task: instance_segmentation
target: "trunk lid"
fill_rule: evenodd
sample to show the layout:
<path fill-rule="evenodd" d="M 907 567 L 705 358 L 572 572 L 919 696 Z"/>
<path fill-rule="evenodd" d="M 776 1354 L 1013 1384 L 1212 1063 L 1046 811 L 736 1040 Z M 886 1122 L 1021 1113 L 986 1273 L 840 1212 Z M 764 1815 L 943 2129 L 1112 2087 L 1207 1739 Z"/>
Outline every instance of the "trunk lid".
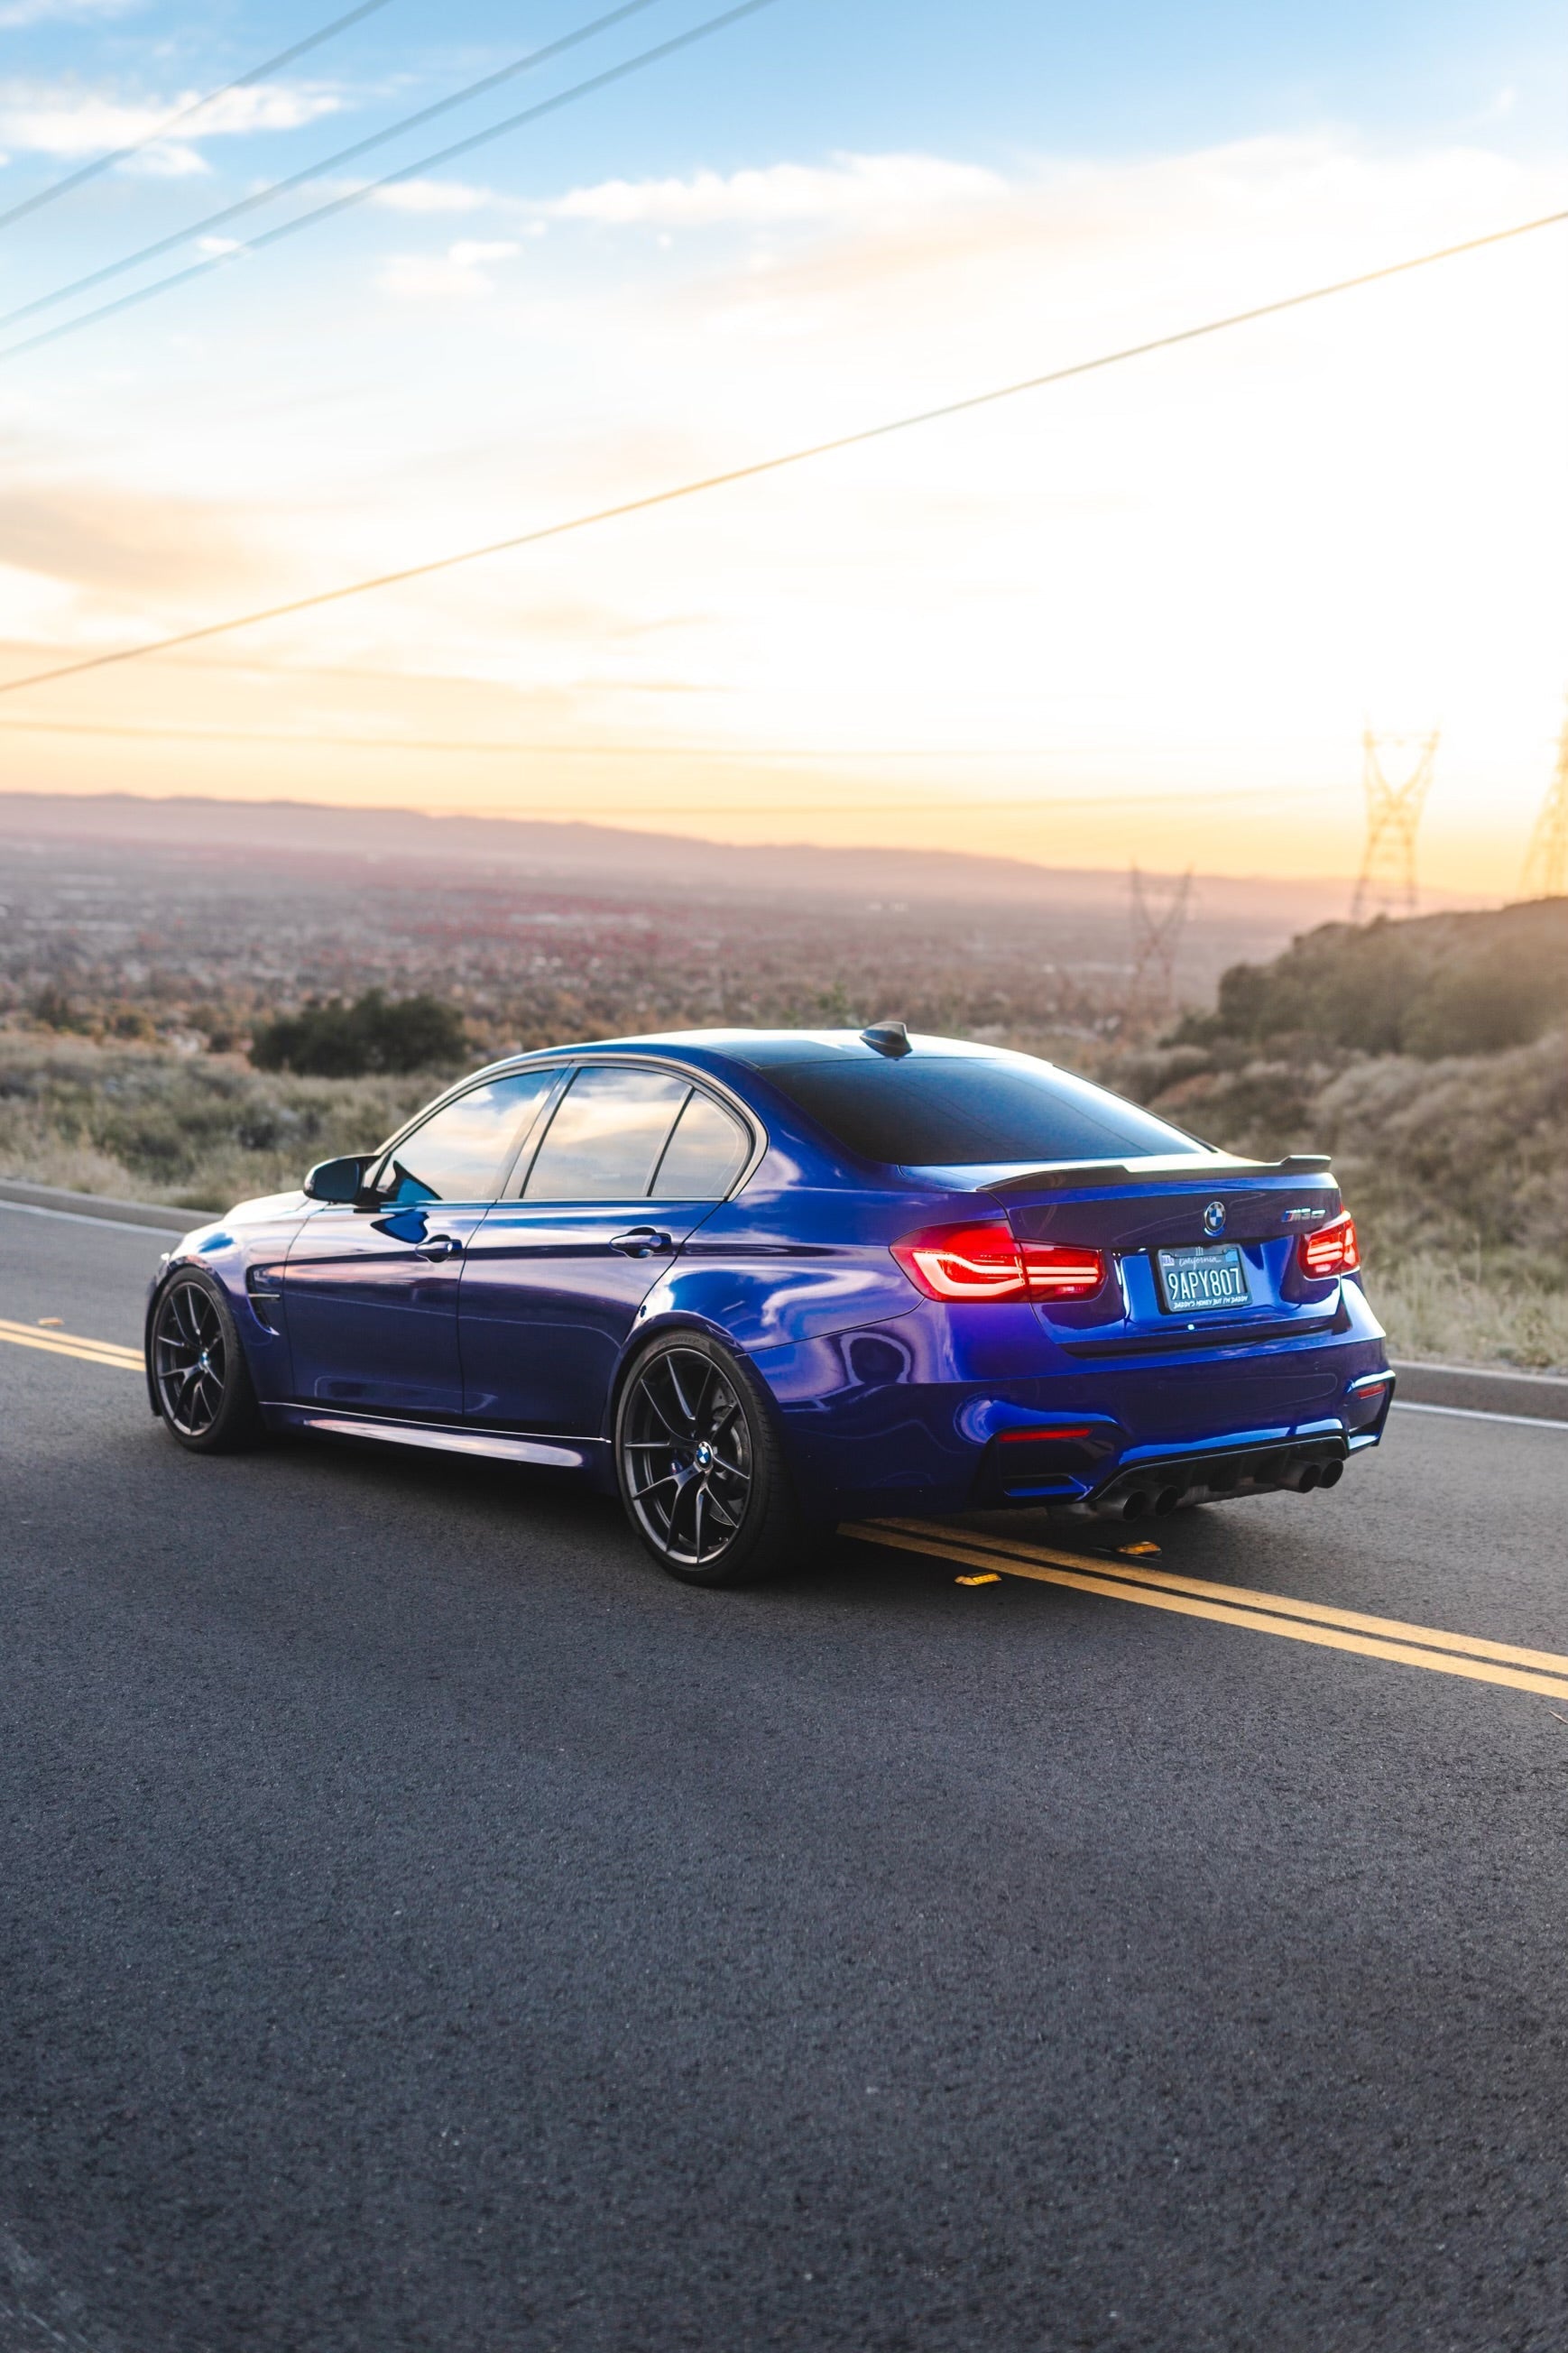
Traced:
<path fill-rule="evenodd" d="M 1110 1274 L 1101 1293 L 1089 1301 L 1044 1304 L 1037 1311 L 1067 1353 L 1086 1356 L 1174 1353 L 1325 1333 L 1342 1321 L 1340 1278 L 1311 1280 L 1300 1270 L 1296 1240 L 1341 1213 L 1341 1195 L 1326 1157 L 1300 1155 L 1277 1163 L 1247 1162 L 1224 1155 L 1196 1155 L 1180 1159 L 1088 1164 L 1023 1171 L 993 1177 L 984 1186 L 1022 1241 L 1096 1248 L 1108 1255 Z M 1192 1304 L 1193 1268 L 1202 1281 L 1210 1263 L 1237 1270 L 1246 1301 L 1226 1305 Z"/>

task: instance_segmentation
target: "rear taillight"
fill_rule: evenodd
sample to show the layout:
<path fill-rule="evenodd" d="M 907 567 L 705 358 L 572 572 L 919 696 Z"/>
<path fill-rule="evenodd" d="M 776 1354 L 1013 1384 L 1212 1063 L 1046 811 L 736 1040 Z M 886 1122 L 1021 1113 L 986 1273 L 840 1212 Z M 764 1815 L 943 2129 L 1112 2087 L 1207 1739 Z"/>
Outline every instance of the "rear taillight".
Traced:
<path fill-rule="evenodd" d="M 1104 1252 L 1078 1247 L 1020 1242 L 1004 1220 L 928 1229 L 891 1245 L 892 1255 L 917 1287 L 929 1298 L 944 1301 L 1070 1301 L 1091 1297 L 1102 1288 L 1108 1272 Z"/>
<path fill-rule="evenodd" d="M 1361 1262 L 1354 1221 L 1349 1214 L 1343 1214 L 1315 1231 L 1300 1235 L 1297 1245 L 1298 1262 L 1302 1273 L 1312 1280 L 1331 1279 L 1357 1271 Z"/>
<path fill-rule="evenodd" d="M 1099 1292 L 1106 1280 L 1106 1257 L 1097 1250 L 1026 1243 L 1022 1246 L 1026 1274 L 1031 1297 L 1046 1300 L 1074 1300 L 1090 1297 Z"/>

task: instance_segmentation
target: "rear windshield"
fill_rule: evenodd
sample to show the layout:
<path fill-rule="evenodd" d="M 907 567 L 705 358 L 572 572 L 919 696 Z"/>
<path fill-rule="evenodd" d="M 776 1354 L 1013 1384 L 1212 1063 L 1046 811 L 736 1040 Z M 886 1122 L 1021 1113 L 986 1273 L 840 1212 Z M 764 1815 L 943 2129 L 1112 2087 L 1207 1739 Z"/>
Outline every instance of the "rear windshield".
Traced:
<path fill-rule="evenodd" d="M 1194 1139 L 1104 1091 L 1046 1065 L 918 1056 L 896 1061 L 834 1059 L 768 1068 L 768 1081 L 853 1152 L 876 1162 L 923 1166 L 1089 1160 L 1192 1153 Z"/>

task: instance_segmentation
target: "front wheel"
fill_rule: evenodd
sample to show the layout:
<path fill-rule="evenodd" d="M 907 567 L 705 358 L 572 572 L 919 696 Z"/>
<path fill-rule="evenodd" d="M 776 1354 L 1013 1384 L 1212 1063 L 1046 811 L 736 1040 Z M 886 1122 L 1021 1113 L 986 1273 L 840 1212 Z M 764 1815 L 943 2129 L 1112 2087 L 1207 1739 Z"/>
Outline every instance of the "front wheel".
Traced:
<path fill-rule="evenodd" d="M 721 1346 L 700 1334 L 685 1333 L 652 1344 L 635 1364 L 623 1388 L 616 1419 L 615 1453 L 620 1492 L 630 1520 L 647 1549 L 669 1574 L 687 1583 L 714 1587 L 748 1583 L 775 1571 L 788 1556 L 799 1534 L 795 1503 L 770 1409 L 754 1374 Z"/>
<path fill-rule="evenodd" d="M 149 1334 L 149 1368 L 159 1413 L 174 1437 L 185 1448 L 201 1452 L 228 1451 L 251 1442 L 260 1433 L 260 1419 L 248 1371 L 226 1301 L 212 1278 L 197 1272 L 177 1272 L 156 1301 Z"/>

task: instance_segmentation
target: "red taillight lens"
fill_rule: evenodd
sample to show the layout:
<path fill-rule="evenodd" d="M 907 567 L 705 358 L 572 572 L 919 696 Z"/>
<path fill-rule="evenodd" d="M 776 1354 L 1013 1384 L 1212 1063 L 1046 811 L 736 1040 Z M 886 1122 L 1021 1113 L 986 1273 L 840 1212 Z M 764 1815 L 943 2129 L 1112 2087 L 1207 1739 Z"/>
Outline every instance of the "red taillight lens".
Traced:
<path fill-rule="evenodd" d="M 1349 1214 L 1343 1214 L 1312 1233 L 1304 1233 L 1298 1239 L 1297 1250 L 1300 1270 L 1310 1280 L 1331 1279 L 1358 1270 L 1361 1262 L 1354 1221 Z"/>
<path fill-rule="evenodd" d="M 928 1297 L 943 1301 L 1024 1299 L 1027 1294 L 1021 1248 L 1005 1220 L 928 1229 L 891 1245 L 892 1255 L 915 1284 Z"/>
<path fill-rule="evenodd" d="M 1102 1286 L 1106 1278 L 1105 1255 L 1097 1250 L 1027 1243 L 1023 1245 L 1023 1256 L 1030 1296 L 1048 1300 L 1075 1300 L 1093 1296 Z"/>
<path fill-rule="evenodd" d="M 1094 1250 L 1020 1242 L 1005 1220 L 928 1229 L 890 1245 L 893 1257 L 924 1296 L 943 1301 L 1060 1301 L 1091 1297 L 1106 1281 L 1105 1255 Z"/>

